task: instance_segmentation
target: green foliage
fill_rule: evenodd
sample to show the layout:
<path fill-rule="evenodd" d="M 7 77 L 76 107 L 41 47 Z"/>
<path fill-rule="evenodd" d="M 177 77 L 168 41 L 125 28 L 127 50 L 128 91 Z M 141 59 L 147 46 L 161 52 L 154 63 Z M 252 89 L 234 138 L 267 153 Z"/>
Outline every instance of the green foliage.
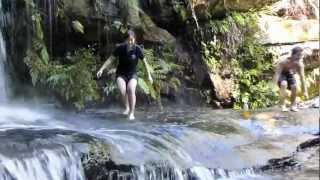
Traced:
<path fill-rule="evenodd" d="M 203 42 L 202 43 L 202 47 L 203 51 L 202 53 L 203 57 L 202 57 L 204 60 L 211 73 L 216 73 L 221 67 L 221 61 L 220 63 L 221 56 L 220 52 L 221 53 L 220 49 L 219 44 L 216 44 L 216 43 L 212 41 L 207 44 Z"/>
<path fill-rule="evenodd" d="M 75 63 L 69 65 L 65 65 L 57 63 L 51 62 L 48 64 L 44 64 L 36 53 L 29 51 L 28 55 L 25 59 L 25 63 L 27 64 L 30 69 L 30 72 L 33 84 L 43 86 L 49 88 L 53 90 L 68 103 L 70 103 L 80 110 L 80 109 L 84 108 L 86 102 L 94 101 L 98 99 L 98 91 L 97 85 L 92 75 L 95 70 L 95 59 L 93 54 L 90 49 L 80 49 L 74 53 L 70 60 Z"/>
<path fill-rule="evenodd" d="M 275 104 L 277 100 L 277 93 L 273 87 L 270 77 L 272 77 L 273 73 L 272 59 L 269 55 L 266 49 L 259 43 L 258 43 L 253 39 L 244 42 L 243 46 L 238 49 L 238 55 L 236 59 L 232 60 L 232 66 L 234 70 L 234 74 L 238 88 L 234 91 L 234 96 L 236 99 L 235 109 L 241 109 L 245 103 L 248 103 L 251 109 L 254 109 L 268 107 Z"/>
<path fill-rule="evenodd" d="M 306 84 L 308 91 L 310 99 L 311 98 L 318 96 L 319 96 L 320 92 L 320 68 L 316 68 L 314 69 L 306 72 Z"/>
<path fill-rule="evenodd" d="M 175 76 L 181 69 L 181 67 L 174 63 L 175 59 L 172 47 L 166 46 L 162 49 L 161 54 L 157 54 L 153 49 L 145 49 L 144 54 L 145 52 L 145 57 L 147 61 L 154 83 L 152 85 L 148 80 L 148 75 L 145 67 L 140 63 L 138 68 L 139 70 L 139 77 L 138 84 L 141 90 L 146 94 L 150 95 L 154 99 L 160 101 L 161 95 L 160 97 L 161 89 L 166 87 L 170 87 L 177 90 L 181 83 Z"/>
<path fill-rule="evenodd" d="M 210 72 L 220 74 L 224 71 L 229 70 L 237 88 L 234 89 L 233 96 L 236 100 L 234 107 L 238 109 L 242 108 L 245 103 L 249 104 L 250 108 L 254 109 L 268 107 L 276 103 L 277 94 L 269 81 L 273 74 L 273 69 L 272 62 L 273 57 L 263 45 L 257 40 L 258 31 L 257 20 L 258 14 L 253 12 L 243 13 L 231 12 L 227 17 L 221 20 L 213 20 L 205 26 L 204 36 L 201 40 L 202 54 L 204 60 Z"/>
<path fill-rule="evenodd" d="M 62 64 L 59 62 L 66 62 L 51 58 L 47 50 L 44 37 L 41 12 L 37 8 L 33 0 L 25 0 L 31 14 L 33 35 L 32 45 L 28 50 L 24 61 L 29 68 L 31 79 L 34 86 L 51 89 L 66 103 L 71 104 L 79 110 L 83 108 L 87 102 L 98 99 L 98 90 L 96 82 L 93 78 L 96 68 L 94 55 L 91 49 L 81 49 L 75 52 L 68 60 L 68 64 Z M 58 5 L 61 9 L 63 4 L 59 3 Z"/>

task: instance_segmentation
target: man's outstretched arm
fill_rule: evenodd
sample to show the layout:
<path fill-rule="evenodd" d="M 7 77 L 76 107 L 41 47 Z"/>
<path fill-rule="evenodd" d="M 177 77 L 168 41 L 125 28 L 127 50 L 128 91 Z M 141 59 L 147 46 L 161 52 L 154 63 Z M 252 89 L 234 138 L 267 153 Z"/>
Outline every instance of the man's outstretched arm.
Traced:
<path fill-rule="evenodd" d="M 280 62 L 276 64 L 276 68 L 274 76 L 274 83 L 277 84 L 279 80 L 281 72 L 282 72 L 283 66 L 282 62 Z"/>
<path fill-rule="evenodd" d="M 100 78 L 102 75 L 104 70 L 110 66 L 113 62 L 115 58 L 112 54 L 105 62 L 102 66 L 97 73 L 97 77 Z"/>

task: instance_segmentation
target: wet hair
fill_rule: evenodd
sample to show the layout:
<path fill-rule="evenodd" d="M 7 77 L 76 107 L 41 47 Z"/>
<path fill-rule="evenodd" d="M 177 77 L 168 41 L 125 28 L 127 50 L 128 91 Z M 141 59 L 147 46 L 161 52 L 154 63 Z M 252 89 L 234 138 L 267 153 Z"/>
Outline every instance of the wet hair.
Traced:
<path fill-rule="evenodd" d="M 128 30 L 127 34 L 127 38 L 132 37 L 135 39 L 136 39 L 136 35 L 134 31 L 132 30 Z"/>
<path fill-rule="evenodd" d="M 299 53 L 303 52 L 303 49 L 300 47 L 294 47 L 292 50 L 291 54 L 294 55 L 298 54 Z"/>

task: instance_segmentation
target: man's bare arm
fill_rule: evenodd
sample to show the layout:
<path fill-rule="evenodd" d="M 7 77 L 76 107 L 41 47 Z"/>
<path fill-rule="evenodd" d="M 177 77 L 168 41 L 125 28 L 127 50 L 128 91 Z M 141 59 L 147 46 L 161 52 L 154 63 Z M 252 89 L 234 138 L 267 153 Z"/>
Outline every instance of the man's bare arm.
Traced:
<path fill-rule="evenodd" d="M 115 58 L 112 54 L 105 62 L 102 66 L 97 73 L 97 76 L 98 78 L 101 77 L 102 74 L 104 70 L 110 66 L 113 62 L 113 61 Z"/>
<path fill-rule="evenodd" d="M 283 68 L 283 61 L 280 61 L 278 64 L 277 62 L 276 69 L 274 77 L 274 82 L 277 84 L 279 80 L 281 72 L 282 72 Z"/>
<path fill-rule="evenodd" d="M 305 75 L 304 64 L 301 62 L 299 66 L 298 72 L 301 80 L 302 89 L 304 93 L 304 97 L 305 95 L 307 99 L 308 97 L 308 91 L 306 85 Z"/>

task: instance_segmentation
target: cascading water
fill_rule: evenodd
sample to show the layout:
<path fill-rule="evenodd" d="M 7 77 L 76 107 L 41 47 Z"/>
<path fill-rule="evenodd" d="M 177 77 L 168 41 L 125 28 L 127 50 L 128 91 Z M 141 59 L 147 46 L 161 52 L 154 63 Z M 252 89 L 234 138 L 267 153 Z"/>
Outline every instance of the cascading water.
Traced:
<path fill-rule="evenodd" d="M 5 71 L 5 65 L 7 56 L 6 51 L 5 42 L 3 36 L 3 28 L 5 24 L 3 12 L 2 14 L 2 1 L 0 1 L 0 104 L 7 102 L 7 90 L 6 79 L 7 79 Z"/>

